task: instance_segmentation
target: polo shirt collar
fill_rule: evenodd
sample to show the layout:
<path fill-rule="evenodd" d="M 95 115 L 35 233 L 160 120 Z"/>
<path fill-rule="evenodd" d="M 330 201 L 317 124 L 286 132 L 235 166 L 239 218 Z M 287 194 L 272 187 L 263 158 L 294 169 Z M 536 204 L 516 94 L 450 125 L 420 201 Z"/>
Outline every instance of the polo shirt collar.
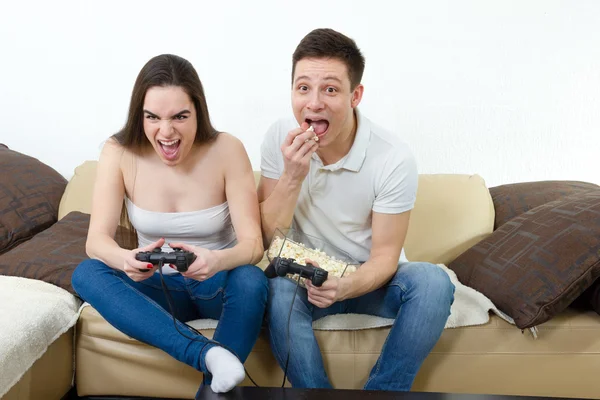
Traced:
<path fill-rule="evenodd" d="M 348 170 L 356 172 L 360 171 L 366 157 L 366 154 L 370 140 L 371 132 L 369 120 L 360 113 L 357 106 L 355 110 L 357 121 L 357 128 L 354 142 L 341 167 Z"/>

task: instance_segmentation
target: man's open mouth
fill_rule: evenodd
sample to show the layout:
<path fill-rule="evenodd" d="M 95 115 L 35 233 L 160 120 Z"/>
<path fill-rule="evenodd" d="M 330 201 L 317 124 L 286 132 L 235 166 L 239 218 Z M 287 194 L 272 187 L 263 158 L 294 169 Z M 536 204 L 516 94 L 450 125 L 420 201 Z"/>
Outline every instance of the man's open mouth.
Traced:
<path fill-rule="evenodd" d="M 308 117 L 305 121 L 311 126 L 313 127 L 314 131 L 317 136 L 323 136 L 327 131 L 329 126 L 329 122 L 327 120 L 323 119 L 308 119 Z"/>

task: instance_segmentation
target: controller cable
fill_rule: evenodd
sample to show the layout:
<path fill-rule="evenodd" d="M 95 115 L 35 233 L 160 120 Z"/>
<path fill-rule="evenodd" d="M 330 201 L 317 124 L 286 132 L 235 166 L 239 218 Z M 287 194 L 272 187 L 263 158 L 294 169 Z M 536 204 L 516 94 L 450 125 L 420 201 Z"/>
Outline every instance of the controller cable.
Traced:
<path fill-rule="evenodd" d="M 177 321 L 178 321 L 175 317 L 174 307 L 173 304 L 173 300 L 164 280 L 162 268 L 165 260 L 162 257 L 159 261 L 158 268 L 161 280 L 161 285 L 167 301 L 173 321 L 175 327 L 178 332 L 179 333 L 186 338 L 193 341 L 198 341 L 201 339 L 197 337 L 196 338 L 185 335 L 182 331 L 180 331 L 177 325 Z M 241 363 L 240 357 L 236 353 L 236 352 L 227 346 L 211 339 L 209 339 L 196 329 L 190 325 L 183 321 L 179 321 L 188 327 L 195 332 L 200 336 L 206 340 L 206 342 L 202 347 L 200 351 L 201 355 L 206 345 L 211 344 L 222 347 L 230 352 L 236 356 Z M 257 387 L 259 387 L 250 375 L 246 369 L 244 363 L 242 363 L 244 369 L 247 376 L 253 384 Z M 288 331 L 289 329 L 289 323 L 288 325 Z"/>
<path fill-rule="evenodd" d="M 286 339 L 287 345 L 287 353 L 282 384 L 282 388 L 284 387 L 286 379 L 289 360 L 291 351 L 290 346 L 290 325 L 291 317 L 293 306 L 297 293 L 300 281 L 302 277 L 302 272 L 300 272 L 298 277 L 295 291 L 292 300 L 288 316 L 287 329 Z"/>

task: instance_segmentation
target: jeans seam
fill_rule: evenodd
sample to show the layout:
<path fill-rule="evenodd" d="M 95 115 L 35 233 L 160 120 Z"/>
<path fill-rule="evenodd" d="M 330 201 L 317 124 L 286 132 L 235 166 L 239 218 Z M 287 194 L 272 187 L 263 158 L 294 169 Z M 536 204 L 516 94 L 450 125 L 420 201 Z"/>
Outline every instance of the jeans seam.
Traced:
<path fill-rule="evenodd" d="M 384 343 L 381 351 L 376 363 L 375 369 L 374 373 L 370 375 L 367 381 L 364 386 L 366 388 L 376 375 L 378 375 L 381 367 L 381 361 L 383 354 L 383 352 L 388 342 L 391 335 L 388 334 Z M 398 317 L 405 302 L 404 297 L 406 293 L 406 288 L 402 285 L 398 283 L 390 284 L 391 287 L 393 285 L 399 287 L 402 291 L 402 295 L 400 305 L 398 312 L 394 318 L 394 325 L 397 321 Z"/>
<path fill-rule="evenodd" d="M 221 287 L 215 291 L 213 295 L 207 296 L 195 296 L 191 293 L 190 289 L 186 285 L 186 289 L 192 300 L 211 300 L 218 296 L 220 292 L 221 293 L 225 293 L 223 287 Z"/>

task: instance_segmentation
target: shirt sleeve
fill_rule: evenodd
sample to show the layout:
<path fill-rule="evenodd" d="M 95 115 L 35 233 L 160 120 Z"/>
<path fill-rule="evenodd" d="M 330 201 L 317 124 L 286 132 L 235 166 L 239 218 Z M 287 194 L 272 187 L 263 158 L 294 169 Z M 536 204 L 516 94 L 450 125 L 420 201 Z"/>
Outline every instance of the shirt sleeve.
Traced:
<path fill-rule="evenodd" d="M 376 192 L 375 200 L 372 208 L 374 212 L 392 214 L 402 213 L 411 210 L 415 203 L 418 184 L 418 172 L 415 158 L 407 148 L 406 151 L 399 152 L 387 160 L 382 168 L 382 172 L 375 188 Z"/>
<path fill-rule="evenodd" d="M 280 148 L 280 123 L 276 122 L 270 126 L 265 135 L 261 147 L 261 162 L 260 166 L 261 170 L 261 175 L 267 178 L 274 179 L 279 179 L 283 171 L 283 160 Z"/>

